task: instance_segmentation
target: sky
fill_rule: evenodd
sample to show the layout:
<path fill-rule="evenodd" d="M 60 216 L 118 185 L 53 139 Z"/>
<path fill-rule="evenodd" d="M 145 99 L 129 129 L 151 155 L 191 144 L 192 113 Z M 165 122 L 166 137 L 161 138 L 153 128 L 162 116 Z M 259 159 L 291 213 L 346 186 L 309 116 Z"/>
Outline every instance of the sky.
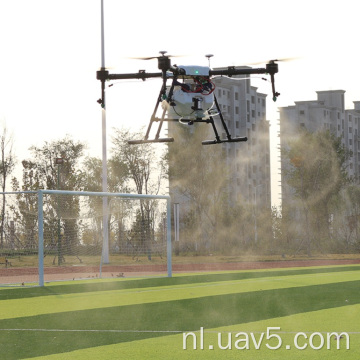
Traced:
<path fill-rule="evenodd" d="M 128 1 L 104 0 L 105 14 L 105 63 L 112 73 L 133 73 L 139 70 L 158 71 L 156 60 L 148 61 L 129 59 L 135 57 L 157 56 L 159 51 L 165 50 L 172 55 L 184 55 L 172 61 L 177 64 L 208 65 L 205 54 L 215 54 L 210 63 L 212 67 L 244 65 L 260 62 L 256 67 L 262 67 L 269 59 L 296 58 L 292 61 L 279 63 L 279 72 L 276 76 L 276 90 L 281 94 L 276 103 L 272 102 L 270 83 L 255 79 L 251 82 L 261 92 L 269 94 L 267 102 L 267 117 L 270 122 L 272 143 L 276 143 L 276 125 L 278 118 L 278 107 L 291 105 L 296 101 L 316 99 L 316 90 L 345 90 L 346 108 L 353 108 L 353 101 L 360 100 L 358 61 L 358 5 L 352 0 L 335 1 L 331 0 L 274 0 L 242 1 L 238 0 L 206 1 L 186 0 L 175 2 L 136 0 Z M 30 157 L 29 147 L 62 138 L 67 134 L 87 144 L 86 155 L 102 158 L 101 109 L 96 100 L 100 97 L 100 82 L 96 80 L 96 71 L 101 67 L 100 0 L 0 0 L 0 119 L 14 135 L 14 149 L 19 162 Z M 108 151 L 110 151 L 112 129 L 126 127 L 138 130 L 147 125 L 160 89 L 159 80 L 140 81 L 120 81 L 107 90 L 107 125 Z M 275 175 L 277 165 L 272 167 Z"/>

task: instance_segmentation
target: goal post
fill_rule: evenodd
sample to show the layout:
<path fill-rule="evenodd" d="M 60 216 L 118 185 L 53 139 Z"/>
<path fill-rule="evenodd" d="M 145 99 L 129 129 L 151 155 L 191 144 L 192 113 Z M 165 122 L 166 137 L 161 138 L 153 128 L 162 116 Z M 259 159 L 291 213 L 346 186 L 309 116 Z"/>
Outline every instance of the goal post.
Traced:
<path fill-rule="evenodd" d="M 6 199 L 5 227 L 1 229 L 0 257 L 8 257 L 6 269 L 2 269 L 0 263 L 0 286 L 13 283 L 9 280 L 13 278 L 15 283 L 36 283 L 42 287 L 46 282 L 56 280 L 74 280 L 78 279 L 138 276 L 172 276 L 171 219 L 171 211 L 170 196 L 101 192 L 53 190 L 2 192 Z M 104 197 L 108 203 L 106 217 L 102 205 Z M 104 225 L 107 227 L 108 237 L 103 236 Z M 29 274 L 33 274 L 33 281 L 29 280 Z M 108 223 L 104 224 L 103 218 L 108 218 Z M 37 264 L 33 263 L 37 256 Z"/>

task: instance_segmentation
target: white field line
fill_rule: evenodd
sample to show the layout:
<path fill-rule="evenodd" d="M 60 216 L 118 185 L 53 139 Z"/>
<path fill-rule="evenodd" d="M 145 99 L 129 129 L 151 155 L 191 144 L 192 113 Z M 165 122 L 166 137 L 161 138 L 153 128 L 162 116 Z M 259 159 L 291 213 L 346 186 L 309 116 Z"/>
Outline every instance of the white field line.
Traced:
<path fill-rule="evenodd" d="M 11 328 L 7 329 L 3 328 L 0 331 L 10 331 L 17 332 L 15 331 L 32 332 L 80 332 L 103 333 L 154 333 L 175 334 L 192 332 L 195 333 L 199 332 L 199 330 L 162 330 L 138 330 L 106 329 L 35 329 L 15 328 Z M 223 331 L 207 330 L 203 329 L 203 333 L 209 333 L 217 334 L 221 333 L 228 334 L 236 334 L 240 331 Z M 297 331 L 277 331 L 277 334 L 295 334 L 300 333 Z M 337 333 L 341 333 L 344 331 L 317 331 L 317 333 L 326 334 Z M 315 333 L 312 331 L 301 331 L 301 333 L 311 334 Z M 260 331 L 252 331 L 251 333 L 256 334 L 260 334 L 265 333 Z M 345 332 L 348 334 L 360 334 L 360 332 Z M 248 330 L 247 333 L 250 333 Z"/>

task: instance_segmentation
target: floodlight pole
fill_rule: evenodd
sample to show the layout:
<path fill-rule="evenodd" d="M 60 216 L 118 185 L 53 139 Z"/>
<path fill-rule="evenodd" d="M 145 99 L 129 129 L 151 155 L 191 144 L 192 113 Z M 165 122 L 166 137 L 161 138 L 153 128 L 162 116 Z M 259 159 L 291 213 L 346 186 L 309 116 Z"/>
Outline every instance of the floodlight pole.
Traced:
<path fill-rule="evenodd" d="M 255 186 L 255 199 L 254 216 L 254 226 L 255 240 L 255 244 L 257 244 L 258 240 L 257 223 L 257 188 L 263 186 L 263 184 L 259 184 Z"/>
<path fill-rule="evenodd" d="M 39 282 L 39 286 L 42 287 L 44 286 L 44 240 L 43 209 L 43 193 L 40 189 L 37 193 L 38 201 L 38 266 Z"/>
<path fill-rule="evenodd" d="M 62 257 L 61 230 L 60 209 L 60 199 L 58 195 L 57 200 L 57 213 L 58 221 L 57 219 L 58 245 L 58 266 L 60 266 L 62 262 Z M 57 190 L 60 190 L 60 177 L 61 165 L 63 164 L 64 160 L 63 158 L 57 158 L 55 159 L 55 163 L 57 166 Z"/>
<path fill-rule="evenodd" d="M 107 176 L 107 155 L 106 132 L 106 116 L 105 93 L 105 79 L 102 82 L 102 146 L 102 191 L 106 193 L 108 191 Z M 102 263 L 109 264 L 109 245 L 108 222 L 108 198 L 104 196 L 103 199 L 103 244 Z M 105 72 L 105 52 L 104 29 L 104 0 L 101 0 L 101 70 Z"/>

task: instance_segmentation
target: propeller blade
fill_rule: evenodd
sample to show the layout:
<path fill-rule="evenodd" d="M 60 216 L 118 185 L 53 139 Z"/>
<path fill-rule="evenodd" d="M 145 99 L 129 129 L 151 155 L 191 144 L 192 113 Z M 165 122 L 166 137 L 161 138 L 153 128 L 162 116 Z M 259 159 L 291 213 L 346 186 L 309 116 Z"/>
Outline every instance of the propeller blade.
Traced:
<path fill-rule="evenodd" d="M 270 61 L 279 62 L 286 62 L 293 61 L 299 59 L 299 57 L 290 57 L 288 58 L 283 58 L 272 60 Z"/>
<path fill-rule="evenodd" d="M 299 59 L 299 57 L 291 57 L 287 58 L 283 58 L 273 59 L 267 61 L 263 61 L 247 63 L 247 65 L 256 65 L 265 64 L 271 62 L 286 62 L 293 61 Z"/>

